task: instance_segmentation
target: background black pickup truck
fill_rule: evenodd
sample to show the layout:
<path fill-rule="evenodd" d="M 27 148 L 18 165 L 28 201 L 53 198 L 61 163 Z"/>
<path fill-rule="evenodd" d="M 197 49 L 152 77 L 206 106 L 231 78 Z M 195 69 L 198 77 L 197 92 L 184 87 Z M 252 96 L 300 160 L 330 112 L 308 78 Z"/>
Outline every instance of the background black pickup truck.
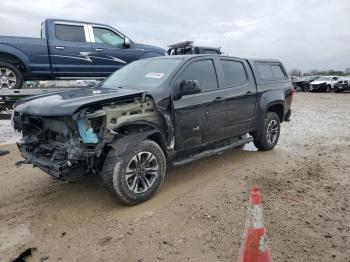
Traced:
<path fill-rule="evenodd" d="M 13 121 L 15 129 L 22 131 L 23 139 L 17 144 L 25 160 L 19 163 L 31 163 L 60 180 L 75 174 L 82 174 L 88 170 L 100 173 L 105 184 L 119 200 L 127 204 L 137 204 L 150 198 L 160 185 L 165 175 L 166 166 L 185 164 L 252 141 L 259 150 L 272 150 L 277 143 L 280 133 L 280 124 L 289 116 L 293 93 L 292 84 L 281 62 L 275 60 L 245 59 L 216 55 L 180 55 L 139 60 L 120 69 L 103 82 L 99 88 L 88 88 L 30 97 L 17 102 L 14 108 Z"/>
<path fill-rule="evenodd" d="M 161 56 L 165 55 L 165 50 L 158 47 L 136 43 L 119 31 L 107 25 L 95 23 L 76 21 L 51 19 L 47 19 L 42 23 L 41 32 L 41 38 L 16 37 L 8 36 L 0 36 L 0 88 L 22 88 L 23 80 L 76 79 L 95 78 L 105 77 L 132 61 L 139 59 Z"/>

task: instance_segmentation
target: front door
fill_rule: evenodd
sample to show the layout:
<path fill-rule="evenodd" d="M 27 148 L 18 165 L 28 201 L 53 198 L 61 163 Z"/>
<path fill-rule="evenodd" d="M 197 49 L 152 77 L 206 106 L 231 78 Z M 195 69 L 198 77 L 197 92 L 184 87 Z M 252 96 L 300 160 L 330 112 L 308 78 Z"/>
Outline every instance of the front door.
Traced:
<path fill-rule="evenodd" d="M 96 26 L 92 26 L 93 36 L 94 40 L 92 41 L 93 53 L 93 62 L 94 60 L 96 74 L 102 76 L 106 76 L 110 74 L 119 69 L 125 65 L 131 62 L 135 59 L 135 51 L 132 46 L 132 44 L 128 47 L 124 46 L 124 36 L 120 35 L 112 30 L 108 28 Z"/>
<path fill-rule="evenodd" d="M 51 36 L 51 40 L 49 45 L 50 53 L 52 57 L 54 75 L 60 77 L 91 77 L 94 73 L 94 66 L 91 58 L 92 52 L 92 46 L 88 39 L 87 26 L 83 24 L 56 23 L 52 25 L 54 34 Z"/>
<path fill-rule="evenodd" d="M 181 71 L 175 82 L 174 87 L 175 93 L 181 81 L 186 80 L 198 80 L 202 89 L 201 93 L 184 96 L 174 101 L 175 121 L 175 149 L 179 151 L 180 150 L 188 149 L 204 143 L 211 142 L 219 139 L 223 136 L 224 126 L 224 100 L 218 87 L 217 77 L 213 61 L 212 59 L 202 59 L 191 62 Z"/>

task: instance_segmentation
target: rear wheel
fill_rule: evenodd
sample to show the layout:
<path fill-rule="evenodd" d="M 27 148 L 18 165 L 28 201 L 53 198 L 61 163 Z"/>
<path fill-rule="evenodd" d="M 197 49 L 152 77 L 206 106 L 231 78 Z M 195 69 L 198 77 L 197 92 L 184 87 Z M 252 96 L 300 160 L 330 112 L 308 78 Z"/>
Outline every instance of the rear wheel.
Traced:
<path fill-rule="evenodd" d="M 111 149 L 107 155 L 101 174 L 104 183 L 107 187 L 118 200 L 127 205 L 133 205 L 141 203 L 151 198 L 160 186 L 164 178 L 166 169 L 166 160 L 163 151 L 157 143 L 151 140 L 146 140 L 136 145 L 131 145 L 123 152 L 118 152 L 113 149 Z"/>
<path fill-rule="evenodd" d="M 278 141 L 280 133 L 280 120 L 278 115 L 274 112 L 267 112 L 265 116 L 262 124 L 260 130 L 257 131 L 253 133 L 253 137 L 254 139 L 253 141 L 255 146 L 260 150 L 264 151 L 271 150 L 274 148 Z"/>
<path fill-rule="evenodd" d="M 9 63 L 5 62 L 0 62 L 0 90 L 1 88 L 14 89 L 18 89 L 22 88 L 23 82 L 23 78 L 21 72 L 13 65 Z"/>

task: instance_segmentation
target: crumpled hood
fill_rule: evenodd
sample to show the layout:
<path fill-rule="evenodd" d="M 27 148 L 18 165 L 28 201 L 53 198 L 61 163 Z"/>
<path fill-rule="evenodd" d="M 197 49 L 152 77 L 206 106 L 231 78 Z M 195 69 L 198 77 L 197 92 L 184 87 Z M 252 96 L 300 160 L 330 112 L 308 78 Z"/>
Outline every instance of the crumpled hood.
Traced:
<path fill-rule="evenodd" d="M 316 85 L 323 84 L 328 82 L 330 81 L 324 81 L 326 80 L 320 81 L 316 80 L 316 81 L 311 82 L 311 84 Z"/>
<path fill-rule="evenodd" d="M 34 115 L 45 116 L 60 116 L 71 115 L 81 108 L 86 106 L 131 98 L 138 95 L 141 95 L 145 91 L 130 89 L 111 89 L 103 88 L 99 89 L 93 88 L 79 88 L 79 89 L 68 91 L 53 92 L 27 98 L 20 100 L 15 104 L 14 109 L 16 112 Z"/>

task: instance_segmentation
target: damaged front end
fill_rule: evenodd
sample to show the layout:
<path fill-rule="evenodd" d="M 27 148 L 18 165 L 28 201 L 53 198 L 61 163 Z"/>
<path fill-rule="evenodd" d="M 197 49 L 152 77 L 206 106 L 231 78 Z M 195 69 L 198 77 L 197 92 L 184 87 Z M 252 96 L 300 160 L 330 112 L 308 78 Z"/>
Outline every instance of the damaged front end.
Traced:
<path fill-rule="evenodd" d="M 83 172 L 88 172 L 94 165 L 93 159 L 100 156 L 102 151 L 102 143 L 84 143 L 79 130 L 78 122 L 74 121 L 71 117 L 47 117 L 27 115 L 22 115 L 14 116 L 14 125 L 15 129 L 22 131 L 23 137 L 17 144 L 22 156 L 26 160 L 18 163 L 30 163 L 47 173 L 57 178 L 62 179 L 75 173 L 81 174 Z"/>
<path fill-rule="evenodd" d="M 123 137 L 133 132 L 135 127 L 135 123 L 151 123 L 155 126 L 164 126 L 163 119 L 157 110 L 152 99 L 144 96 L 117 103 L 111 103 L 104 105 L 95 105 L 82 109 L 70 116 L 47 117 L 27 114 L 14 111 L 13 120 L 13 124 L 15 129 L 22 132 L 23 137 L 17 144 L 22 156 L 26 160 L 17 162 L 17 164 L 32 164 L 47 173 L 59 179 L 65 180 L 73 176 L 85 174 L 91 171 L 98 171 L 104 159 L 104 150 L 119 138 Z"/>

